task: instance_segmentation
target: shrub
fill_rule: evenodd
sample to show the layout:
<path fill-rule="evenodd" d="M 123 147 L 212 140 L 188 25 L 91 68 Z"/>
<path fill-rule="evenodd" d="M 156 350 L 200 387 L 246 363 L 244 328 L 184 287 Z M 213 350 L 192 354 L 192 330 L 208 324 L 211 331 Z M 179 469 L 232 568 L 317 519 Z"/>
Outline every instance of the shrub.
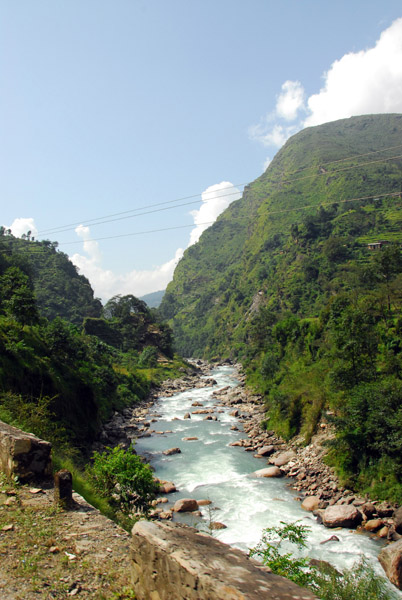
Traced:
<path fill-rule="evenodd" d="M 105 497 L 115 499 L 123 512 L 128 513 L 133 507 L 147 512 L 151 501 L 155 496 L 157 489 L 157 485 L 153 478 L 152 472 L 149 466 L 144 464 L 133 448 L 126 450 L 118 446 L 114 448 L 108 448 L 102 453 L 94 452 L 92 465 L 87 468 L 87 472 L 93 483 L 96 490 Z"/>

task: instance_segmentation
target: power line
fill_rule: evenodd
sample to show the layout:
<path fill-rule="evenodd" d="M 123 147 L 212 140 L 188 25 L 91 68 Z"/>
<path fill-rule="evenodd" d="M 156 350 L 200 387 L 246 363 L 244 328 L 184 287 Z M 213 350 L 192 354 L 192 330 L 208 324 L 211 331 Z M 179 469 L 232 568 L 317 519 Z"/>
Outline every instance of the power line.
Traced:
<path fill-rule="evenodd" d="M 169 205 L 199 197 L 205 194 L 215 194 L 216 190 L 208 192 L 208 191 L 168 201 L 155 203 L 137 208 L 87 220 L 60 226 L 39 231 L 38 234 L 45 234 L 60 233 L 71 230 L 77 226 L 86 224 L 92 226 L 131 218 L 165 210 L 168 209 L 162 208 L 133 215 L 130 213 L 136 213 L 142 210 Z M 383 149 L 343 158 L 318 165 L 314 165 L 288 173 L 288 176 L 294 173 L 298 173 L 311 168 L 315 168 L 318 166 L 325 166 L 359 158 L 382 152 L 396 149 L 402 147 L 402 143 L 400 145 L 388 147 Z M 331 174 L 368 165 L 395 159 L 402 157 L 402 155 L 380 159 L 377 161 L 371 161 L 332 171 Z M 325 172 L 321 172 L 299 178 L 295 178 L 290 180 L 282 180 L 281 183 L 291 183 L 302 179 L 314 177 L 320 175 L 329 175 Z M 244 187 L 252 182 L 244 182 L 246 183 L 233 184 L 224 188 Z M 209 200 L 219 199 L 226 196 L 238 194 L 238 191 L 227 194 L 222 194 Z M 197 201 L 172 206 L 171 208 L 180 207 L 197 203 L 201 201 L 199 198 Z M 112 217 L 121 217 L 116 220 Z"/>
<path fill-rule="evenodd" d="M 379 150 L 371 151 L 367 153 L 353 155 L 332 161 L 316 164 L 318 165 L 312 165 L 298 169 L 294 171 L 289 172 L 288 175 L 299 173 L 306 170 L 314 168 L 327 166 L 333 164 L 335 164 L 349 160 L 352 160 L 370 155 L 397 149 L 402 147 L 402 144 L 394 146 L 389 147 Z"/>
<path fill-rule="evenodd" d="M 99 222 L 91 222 L 87 221 L 92 227 L 98 225 L 106 224 L 118 221 L 125 220 L 137 217 L 191 205 L 198 204 L 201 200 L 197 200 L 180 204 L 176 204 L 172 206 L 163 206 L 163 208 L 156 208 L 135 214 L 127 214 L 135 211 L 126 211 L 126 213 L 115 213 L 118 214 L 126 214 L 124 216 L 120 216 L 116 218 L 103 220 L 98 219 Z M 292 183 L 304 179 L 308 179 L 322 175 L 333 175 L 343 171 L 361 168 L 365 166 L 402 158 L 402 155 L 398 155 L 392 157 L 379 159 L 375 161 L 371 161 L 357 165 L 353 165 L 332 171 L 331 172 L 317 173 L 290 180 L 282 180 L 280 184 Z M 211 201 L 230 196 L 236 195 L 240 192 L 238 191 L 226 194 L 222 194 L 210 200 Z M 71 230 L 75 228 L 65 227 L 67 228 L 55 228 L 54 233 L 62 233 Z M 160 203 L 151 206 L 159 206 L 179 201 L 177 200 Z M 230 187 L 244 186 L 248 184 L 237 184 L 237 186 L 232 186 Z M 99 239 L 110 239 L 105 237 L 103 238 L 96 238 Z M 141 209 L 135 209 L 136 212 Z M 191 196 L 188 198 L 192 198 L 195 196 Z"/>
<path fill-rule="evenodd" d="M 59 233 L 63 231 L 67 231 L 76 226 L 85 224 L 94 225 L 111 222 L 115 220 L 121 220 L 119 219 L 115 219 L 104 221 L 101 223 L 96 223 L 96 221 L 100 221 L 104 219 L 108 219 L 112 217 L 117 217 L 121 215 L 128 215 L 130 213 L 149 208 L 171 204 L 185 200 L 196 198 L 205 194 L 213 194 L 217 191 L 212 191 L 210 192 L 205 192 L 164 202 L 157 203 L 140 207 L 126 211 L 112 214 L 90 220 L 77 222 L 67 225 L 39 231 L 38 234 L 49 233 Z M 239 194 L 239 191 L 223 194 L 206 201 L 209 201 L 231 195 Z M 226 187 L 225 189 L 244 186 L 248 183 L 242 183 L 238 184 L 234 184 Z M 184 205 L 197 203 L 203 200 L 198 199 L 197 201 L 178 205 L 177 206 L 184 206 Z M 130 216 L 120 218 L 131 218 L 131 215 Z M 140 214 L 149 214 L 147 212 Z M 159 209 L 163 211 L 167 209 Z M 157 211 L 149 211 L 153 213 Z M 132 215 L 133 216 L 141 216 L 139 215 Z M 175 208 L 175 205 L 171 208 Z"/>
<path fill-rule="evenodd" d="M 344 204 L 353 202 L 373 200 L 387 197 L 392 198 L 400 197 L 401 192 L 387 192 L 384 193 L 347 199 L 330 201 L 317 204 L 312 204 L 284 209 L 280 209 L 266 212 L 265 216 L 275 215 L 285 213 L 313 208 L 318 209 L 337 204 Z M 63 242 L 59 245 L 75 245 L 84 243 L 86 241 L 90 242 L 122 238 L 174 230 L 194 227 L 194 222 L 193 224 L 172 226 L 171 227 L 147 230 L 139 231 L 126 234 L 120 234 L 112 236 L 106 236 L 97 238 L 93 238 L 90 240 L 81 240 L 69 242 Z M 24 252 L 28 254 L 35 254 L 46 253 L 45 249 L 39 249 L 36 251 L 26 250 L 18 251 L 19 254 Z M 209 222 L 200 223 L 196 226 L 207 226 L 213 224 L 214 220 Z M 247 217 L 233 218 L 233 221 L 246 219 Z"/>
<path fill-rule="evenodd" d="M 361 163 L 358 165 L 353 165 L 332 171 L 328 172 L 322 172 L 304 176 L 299 178 L 293 178 L 295 179 L 281 181 L 281 183 L 291 183 L 305 179 L 308 179 L 322 175 L 330 176 L 337 173 L 349 170 L 360 168 L 364 166 L 370 165 L 397 159 L 402 158 L 402 155 L 398 155 L 396 156 L 379 159 L 375 161 L 370 161 L 365 163 Z"/>
<path fill-rule="evenodd" d="M 162 208 L 159 208 L 132 215 L 128 215 L 112 219 L 105 220 L 97 223 L 96 222 L 90 223 L 91 227 L 94 226 L 128 219 L 158 212 L 162 212 L 168 210 L 174 209 L 180 207 L 198 204 L 201 200 L 195 200 L 195 201 L 178 204 L 171 206 L 166 206 Z M 225 197 L 239 194 L 239 191 L 223 194 L 217 197 L 210 200 L 210 201 L 219 199 Z M 57 231 L 52 232 L 54 233 L 61 233 L 75 229 L 76 228 L 70 228 L 60 229 Z M 126 212 L 132 212 L 131 210 Z"/>

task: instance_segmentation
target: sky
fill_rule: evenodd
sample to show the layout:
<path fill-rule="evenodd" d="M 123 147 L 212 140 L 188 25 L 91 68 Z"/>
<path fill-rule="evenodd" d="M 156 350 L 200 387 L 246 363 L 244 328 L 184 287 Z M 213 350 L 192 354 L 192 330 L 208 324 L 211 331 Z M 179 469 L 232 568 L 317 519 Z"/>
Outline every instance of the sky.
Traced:
<path fill-rule="evenodd" d="M 244 186 L 259 176 L 288 137 L 305 127 L 359 114 L 402 112 L 402 8 L 400 0 L 350 0 L 325 3 L 320 0 L 108 0 L 4 0 L 0 5 L 0 223 L 19 236 L 30 230 L 37 240 L 54 240 L 92 284 L 96 296 L 106 301 L 117 293 L 140 296 L 166 287 L 182 254 L 231 202 L 240 198 Z"/>

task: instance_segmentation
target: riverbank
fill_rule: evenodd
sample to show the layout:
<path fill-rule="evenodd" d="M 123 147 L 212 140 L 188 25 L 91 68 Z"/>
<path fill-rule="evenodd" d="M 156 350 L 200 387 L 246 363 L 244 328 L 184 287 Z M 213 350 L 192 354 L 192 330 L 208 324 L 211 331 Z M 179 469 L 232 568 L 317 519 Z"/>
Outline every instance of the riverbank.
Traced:
<path fill-rule="evenodd" d="M 323 460 L 326 451 L 325 444 L 333 435 L 329 424 L 323 421 L 320 425 L 318 433 L 313 436 L 311 442 L 306 446 L 298 439 L 288 442 L 277 436 L 273 431 L 262 429 L 261 424 L 265 417 L 265 412 L 261 397 L 252 393 L 245 387 L 240 365 L 234 365 L 239 383 L 238 387 L 227 387 L 213 392 L 212 396 L 216 403 L 216 412 L 221 407 L 231 408 L 230 414 L 236 418 L 247 436 L 230 444 L 241 447 L 266 463 L 268 467 L 277 467 L 277 471 L 269 470 L 269 476 L 285 476 L 290 478 L 288 486 L 300 493 L 298 498 L 304 509 L 314 512 L 318 519 L 328 526 L 335 526 L 326 522 L 324 512 L 328 507 L 337 506 L 336 526 L 359 527 L 372 534 L 390 541 L 396 541 L 402 538 L 399 532 L 400 526 L 400 515 L 394 519 L 398 506 L 360 496 L 342 486 L 333 470 Z M 152 410 L 160 398 L 167 398 L 190 389 L 198 389 L 214 385 L 215 382 L 211 376 L 213 366 L 200 359 L 191 363 L 195 371 L 189 368 L 180 379 L 165 381 L 159 388 L 155 389 L 147 399 L 134 407 L 115 414 L 112 420 L 105 426 L 96 449 L 100 450 L 105 446 L 119 444 L 126 448 L 138 438 L 167 433 L 154 430 L 153 425 L 160 416 Z M 153 517 L 171 518 L 171 511 L 154 509 Z M 174 482 L 161 482 L 161 493 L 175 490 Z M 204 418 L 217 419 L 213 412 L 209 411 L 209 416 Z M 351 507 L 357 509 L 351 521 Z"/>
<path fill-rule="evenodd" d="M 237 417 L 247 435 L 245 439 L 234 443 L 253 453 L 257 458 L 266 459 L 268 466 L 278 467 L 277 475 L 291 478 L 289 485 L 292 489 L 301 493 L 299 498 L 304 509 L 313 512 L 323 524 L 332 528 L 336 525 L 325 521 L 325 509 L 332 506 L 338 506 L 336 526 L 346 527 L 358 526 L 371 534 L 390 541 L 402 540 L 402 535 L 397 532 L 401 526 L 398 506 L 360 496 L 342 486 L 334 471 L 323 460 L 326 453 L 325 444 L 335 435 L 328 423 L 322 422 L 319 427 L 319 432 L 313 436 L 311 442 L 306 446 L 300 438 L 286 442 L 272 431 L 264 429 L 261 424 L 265 417 L 265 412 L 261 397 L 253 394 L 244 386 L 244 376 L 239 374 L 240 385 L 234 389 L 219 390 L 213 394 L 221 406 L 233 407 L 233 414 Z M 356 507 L 355 517 L 351 520 L 351 511 L 349 507 Z"/>
<path fill-rule="evenodd" d="M 137 451 L 150 460 L 160 481 L 161 497 L 156 500 L 151 516 L 156 519 L 180 520 L 212 530 L 219 529 L 218 538 L 246 550 L 256 543 L 263 528 L 285 519 L 293 521 L 302 519 L 311 530 L 310 556 L 332 560 L 336 555 L 342 569 L 361 555 L 369 554 L 376 560 L 380 546 L 370 539 L 388 538 L 390 542 L 398 536 L 392 516 L 396 507 L 357 496 L 340 486 L 335 475 L 322 460 L 324 452 L 323 442 L 332 434 L 325 423 L 308 447 L 294 440 L 290 444 L 260 427 L 265 415 L 261 398 L 252 394 L 244 385 L 244 378 L 239 370 L 234 374 L 234 366 L 213 366 L 197 361 L 198 374 L 185 373 L 180 380 L 165 382 L 146 404 L 138 407 L 128 420 L 117 414 L 117 427 L 122 418 L 131 437 L 137 440 Z M 336 536 L 330 536 L 329 552 L 319 545 L 329 540 L 320 523 L 338 530 Z M 365 531 L 365 536 L 356 535 L 349 529 Z M 192 499 L 183 508 L 181 501 L 186 498 Z M 336 549 L 331 543 L 337 540 Z"/>

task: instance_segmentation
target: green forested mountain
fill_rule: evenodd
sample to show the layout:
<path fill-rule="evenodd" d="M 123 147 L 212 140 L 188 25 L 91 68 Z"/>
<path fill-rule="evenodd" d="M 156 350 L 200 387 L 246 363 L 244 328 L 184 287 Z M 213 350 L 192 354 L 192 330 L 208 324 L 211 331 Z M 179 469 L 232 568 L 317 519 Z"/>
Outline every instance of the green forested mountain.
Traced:
<path fill-rule="evenodd" d="M 25 235 L 23 239 L 10 235 L 2 228 L 0 238 L 0 259 L 6 264 L 7 259 L 13 260 L 23 267 L 26 273 L 30 275 L 32 282 L 38 310 L 41 315 L 51 320 L 57 317 L 63 318 L 72 323 L 79 325 L 86 316 L 97 317 L 101 315 L 102 306 L 99 299 L 94 299 L 94 295 L 91 285 L 86 277 L 78 273 L 77 269 L 66 254 L 57 250 L 58 243 L 47 240 L 41 241 L 36 241 Z"/>
<path fill-rule="evenodd" d="M 386 498 L 402 501 L 402 232 L 402 114 L 355 117 L 303 130 L 288 141 L 261 177 L 248 186 L 240 200 L 233 203 L 184 255 L 166 292 L 160 308 L 162 315 L 172 323 L 177 347 L 184 355 L 240 358 L 247 371 L 249 384 L 262 394 L 266 405 L 266 425 L 287 438 L 297 435 L 308 441 L 322 420 L 335 423 L 336 434 L 329 457 L 347 485 Z"/>
<path fill-rule="evenodd" d="M 167 376 L 180 365 L 172 363 L 171 329 L 157 320 L 145 303 L 131 295 L 113 297 L 103 308 L 99 300 L 94 300 L 93 291 L 87 279 L 79 275 L 67 256 L 57 250 L 57 244 L 15 238 L 3 228 L 0 232 L 0 418 L 15 425 L 26 428 L 64 448 L 85 453 L 98 433 L 101 425 L 115 410 L 133 404 L 148 393 L 151 382 Z"/>
<path fill-rule="evenodd" d="M 324 300 L 344 285 L 343 271 L 352 259 L 364 261 L 371 257 L 367 244 L 383 239 L 401 241 L 402 141 L 402 115 L 374 115 L 347 119 L 303 130 L 291 138 L 277 154 L 265 173 L 245 189 L 242 199 L 234 202 L 202 236 L 199 242 L 187 250 L 178 265 L 161 304 L 161 314 L 172 321 L 177 348 L 185 355 L 225 356 L 242 354 L 251 316 L 259 306 L 273 306 L 275 310 L 289 310 L 298 315 L 317 316 Z"/>

